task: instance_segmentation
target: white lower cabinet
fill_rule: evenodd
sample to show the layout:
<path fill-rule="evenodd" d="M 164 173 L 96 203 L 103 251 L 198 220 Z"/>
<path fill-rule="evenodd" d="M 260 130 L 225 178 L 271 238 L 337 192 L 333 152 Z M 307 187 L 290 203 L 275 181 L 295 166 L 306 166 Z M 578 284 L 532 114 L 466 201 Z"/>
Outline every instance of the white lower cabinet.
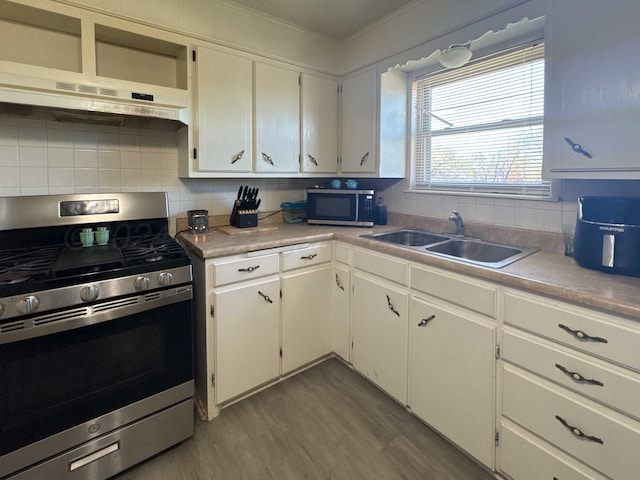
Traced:
<path fill-rule="evenodd" d="M 215 330 L 216 374 L 215 382 L 216 396 L 216 404 L 222 403 L 249 390 L 278 377 L 280 370 L 280 299 L 279 295 L 280 281 L 276 276 L 265 279 L 217 289 L 213 294 Z"/>
<path fill-rule="evenodd" d="M 442 306 L 422 298 L 412 297 L 410 307 L 409 334 L 409 406 L 414 413 L 486 466 L 494 468 L 495 407 L 495 352 L 497 324 L 446 305 Z"/>
<path fill-rule="evenodd" d="M 507 420 L 503 420 L 502 424 L 501 447 L 502 456 L 501 469 L 503 473 L 516 480 L 605 480 L 605 478 L 577 461 L 562 451 L 546 443 Z"/>
<path fill-rule="evenodd" d="M 565 389 L 512 365 L 504 364 L 503 415 L 507 418 L 552 444 L 611 479 L 620 480 L 636 480 L 640 471 L 640 423 Z"/>
<path fill-rule="evenodd" d="M 350 361 L 350 296 L 351 288 L 350 271 L 349 267 L 342 265 L 336 265 L 333 270 L 334 278 L 330 283 L 333 297 L 332 334 L 332 350 L 343 359 L 348 362 Z"/>
<path fill-rule="evenodd" d="M 635 321 L 539 296 L 507 289 L 504 293 L 504 319 L 502 361 L 502 436 L 499 470 L 517 480 L 535 478 L 521 473 L 533 444 L 549 454 L 544 469 L 549 472 L 549 478 L 565 479 L 606 478 L 617 480 L 637 479 L 640 468 L 640 410 L 637 399 L 640 392 L 640 377 L 638 370 L 637 340 L 640 336 L 640 325 Z M 570 459 L 558 463 L 556 452 L 561 452 Z M 519 440 L 511 433 L 516 427 L 522 430 Z"/>
<path fill-rule="evenodd" d="M 332 311 L 330 287 L 333 269 L 330 263 L 316 268 L 306 269 L 283 275 L 282 282 L 282 372 L 286 374 L 331 352 L 331 317 Z"/>
<path fill-rule="evenodd" d="M 352 363 L 355 368 L 401 403 L 406 405 L 407 353 L 407 330 L 409 295 L 406 290 L 387 281 L 369 276 L 356 271 L 353 276 L 353 308 Z"/>

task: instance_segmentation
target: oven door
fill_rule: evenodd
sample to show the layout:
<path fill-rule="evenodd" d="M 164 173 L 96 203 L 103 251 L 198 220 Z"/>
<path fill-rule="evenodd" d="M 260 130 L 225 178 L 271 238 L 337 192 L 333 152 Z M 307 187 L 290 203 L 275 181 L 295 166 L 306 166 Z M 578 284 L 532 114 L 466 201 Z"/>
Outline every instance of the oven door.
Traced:
<path fill-rule="evenodd" d="M 98 313 L 96 308 L 83 321 L 86 325 L 58 332 L 0 344 L 0 466 L 0 477 L 88 440 L 97 437 L 191 397 L 193 390 L 193 375 L 191 285 L 176 290 L 171 300 L 150 298 Z"/>

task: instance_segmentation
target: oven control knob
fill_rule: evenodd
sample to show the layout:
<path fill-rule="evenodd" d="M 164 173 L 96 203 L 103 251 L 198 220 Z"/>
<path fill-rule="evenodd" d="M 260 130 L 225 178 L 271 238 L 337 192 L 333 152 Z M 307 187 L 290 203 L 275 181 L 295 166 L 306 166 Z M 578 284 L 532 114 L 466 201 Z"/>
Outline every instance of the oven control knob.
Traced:
<path fill-rule="evenodd" d="M 141 276 L 136 278 L 134 282 L 134 286 L 137 291 L 144 291 L 149 289 L 150 282 L 150 278 Z"/>
<path fill-rule="evenodd" d="M 2 304 L 0 304 L 0 316 L 2 316 L 4 312 L 4 305 Z"/>
<path fill-rule="evenodd" d="M 40 301 L 36 296 L 31 295 L 24 298 L 17 302 L 16 307 L 19 312 L 23 314 L 27 314 L 35 312 L 38 309 Z"/>
<path fill-rule="evenodd" d="M 80 295 L 81 299 L 85 302 L 89 302 L 93 301 L 97 299 L 99 295 L 99 288 L 95 285 L 88 285 L 81 288 Z"/>
<path fill-rule="evenodd" d="M 158 275 L 158 284 L 162 286 L 170 286 L 173 280 L 173 276 L 172 273 L 167 272 L 163 272 Z"/>

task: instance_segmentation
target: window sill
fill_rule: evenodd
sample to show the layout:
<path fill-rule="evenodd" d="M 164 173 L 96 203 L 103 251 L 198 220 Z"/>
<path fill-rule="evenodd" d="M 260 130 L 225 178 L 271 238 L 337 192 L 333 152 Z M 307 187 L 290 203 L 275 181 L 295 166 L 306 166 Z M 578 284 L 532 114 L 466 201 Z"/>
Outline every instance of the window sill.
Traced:
<path fill-rule="evenodd" d="M 430 190 L 409 188 L 404 190 L 404 193 L 421 194 L 435 195 L 458 196 L 472 197 L 495 198 L 516 200 L 557 202 L 561 202 L 560 198 L 555 196 L 540 196 L 531 194 L 527 195 L 502 193 L 476 192 L 449 190 Z"/>

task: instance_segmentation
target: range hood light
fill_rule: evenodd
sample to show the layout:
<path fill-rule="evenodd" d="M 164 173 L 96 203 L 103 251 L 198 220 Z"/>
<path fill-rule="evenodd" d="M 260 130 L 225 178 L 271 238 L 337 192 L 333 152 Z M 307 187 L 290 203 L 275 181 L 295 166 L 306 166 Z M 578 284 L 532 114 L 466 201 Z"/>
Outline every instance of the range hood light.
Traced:
<path fill-rule="evenodd" d="M 57 110 L 51 110 L 52 115 L 56 121 L 65 122 L 88 123 L 88 124 L 108 126 L 116 126 L 120 127 L 124 125 L 127 116 L 116 114 L 95 112 L 81 112 Z"/>

